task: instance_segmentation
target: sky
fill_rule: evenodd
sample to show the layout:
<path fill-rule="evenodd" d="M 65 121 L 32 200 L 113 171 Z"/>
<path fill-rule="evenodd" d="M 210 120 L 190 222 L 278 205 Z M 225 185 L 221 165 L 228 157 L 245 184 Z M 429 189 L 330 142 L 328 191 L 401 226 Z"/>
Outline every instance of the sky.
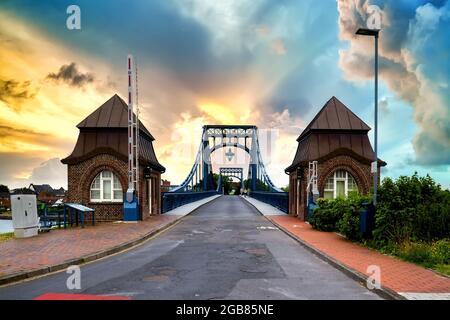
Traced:
<path fill-rule="evenodd" d="M 0 5 L 0 182 L 13 188 L 35 183 L 48 183 L 55 187 L 67 187 L 67 168 L 59 160 L 71 154 L 78 135 L 76 125 L 115 93 L 126 98 L 126 56 L 130 53 L 136 57 L 138 66 L 140 118 L 155 138 L 154 144 L 159 161 L 167 168 L 163 178 L 177 184 L 184 180 L 192 166 L 201 137 L 202 126 L 206 124 L 255 124 L 262 130 L 271 130 L 276 138 L 265 162 L 269 175 L 278 187 L 289 184 L 284 169 L 291 164 L 297 147 L 296 139 L 326 101 L 334 95 L 373 128 L 374 120 L 373 39 L 353 35 L 358 27 L 364 27 L 369 17 L 368 7 L 375 4 L 381 9 L 380 66 L 379 157 L 388 163 L 381 175 L 396 178 L 401 175 L 429 174 L 444 187 L 450 188 L 450 36 L 450 0 L 223 0 L 181 0 L 149 1 L 102 0 L 66 1 L 1 0 Z M 68 5 L 79 5 L 81 16 L 81 30 L 69 30 L 66 25 Z M 373 142 L 373 130 L 368 134 Z"/>

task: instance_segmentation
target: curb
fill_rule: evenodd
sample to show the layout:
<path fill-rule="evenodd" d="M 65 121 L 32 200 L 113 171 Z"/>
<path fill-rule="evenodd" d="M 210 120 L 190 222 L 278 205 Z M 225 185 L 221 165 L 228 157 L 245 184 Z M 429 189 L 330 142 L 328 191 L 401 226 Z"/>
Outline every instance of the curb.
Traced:
<path fill-rule="evenodd" d="M 358 281 L 361 285 L 365 286 L 368 276 L 346 266 L 330 256 L 323 252 L 301 239 L 296 236 L 278 223 L 272 220 L 267 216 L 263 215 L 253 204 L 248 201 L 245 202 L 250 205 L 256 209 L 261 215 L 274 225 L 278 227 L 282 231 L 290 237 L 296 241 L 312 253 L 335 268 L 339 270 L 352 279 Z M 382 286 L 378 289 L 367 290 L 374 292 L 384 299 L 395 300 L 408 300 L 398 293 L 391 289 Z"/>
<path fill-rule="evenodd" d="M 0 277 L 0 286 L 32 278 L 65 269 L 71 265 L 79 265 L 97 260 L 102 258 L 128 249 L 141 243 L 161 232 L 169 228 L 182 219 L 184 217 L 180 217 L 159 228 L 156 229 L 146 234 L 140 238 L 134 239 L 116 246 L 84 256 L 63 262 L 59 264 L 23 272 L 16 273 L 11 275 Z"/>
<path fill-rule="evenodd" d="M 80 265 L 86 263 L 95 261 L 100 259 L 120 252 L 138 245 L 175 225 L 184 218 L 190 215 L 198 209 L 203 206 L 218 198 L 218 197 L 204 203 L 183 216 L 178 217 L 172 221 L 150 232 L 139 238 L 131 240 L 116 246 L 90 254 L 77 258 L 72 259 L 58 264 L 37 269 L 17 273 L 0 277 L 0 287 L 6 285 L 40 276 L 62 270 L 72 265 Z"/>

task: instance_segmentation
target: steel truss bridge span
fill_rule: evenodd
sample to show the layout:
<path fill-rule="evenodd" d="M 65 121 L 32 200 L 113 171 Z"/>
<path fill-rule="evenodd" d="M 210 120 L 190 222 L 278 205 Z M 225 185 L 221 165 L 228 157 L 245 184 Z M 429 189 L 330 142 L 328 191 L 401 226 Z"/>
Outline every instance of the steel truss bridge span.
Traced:
<path fill-rule="evenodd" d="M 222 181 L 222 176 L 233 176 L 241 180 L 242 187 L 246 187 L 249 195 L 280 209 L 287 213 L 288 203 L 288 194 L 275 186 L 268 174 L 262 157 L 257 127 L 253 125 L 204 125 L 201 140 L 193 165 L 185 180 L 178 186 L 168 192 L 162 193 L 162 211 L 166 212 L 182 205 L 218 194 L 221 189 Z M 218 176 L 217 187 L 215 184 L 211 160 L 211 154 L 221 148 L 229 148 L 229 150 L 225 155 L 231 160 L 235 154 L 231 152 L 231 148 L 244 150 L 250 157 L 250 161 L 247 178 L 249 183 L 245 186 L 242 168 L 221 168 Z M 237 169 L 241 171 L 232 171 Z"/>
<path fill-rule="evenodd" d="M 223 167 L 219 169 L 219 177 L 217 187 L 217 192 L 221 192 L 222 183 L 223 177 L 233 177 L 239 179 L 241 184 L 241 189 L 244 189 L 244 185 L 243 170 L 242 168 L 231 167 L 229 168 Z"/>
<path fill-rule="evenodd" d="M 253 125 L 204 125 L 203 129 L 201 142 L 192 168 L 184 181 L 177 187 L 169 192 L 203 192 L 215 190 L 213 176 L 211 161 L 211 154 L 221 148 L 228 147 L 238 148 L 247 152 L 250 157 L 250 162 L 248 174 L 248 178 L 250 181 L 250 190 L 255 191 L 268 191 L 266 190 L 259 190 L 263 185 L 271 192 L 284 192 L 276 187 L 270 178 L 268 174 L 262 158 L 258 136 L 258 128 Z"/>

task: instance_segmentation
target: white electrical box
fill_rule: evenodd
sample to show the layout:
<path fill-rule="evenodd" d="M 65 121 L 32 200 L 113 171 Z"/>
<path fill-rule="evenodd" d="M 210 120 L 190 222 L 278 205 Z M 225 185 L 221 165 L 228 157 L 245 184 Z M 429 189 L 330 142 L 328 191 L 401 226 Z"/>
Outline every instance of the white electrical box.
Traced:
<path fill-rule="evenodd" d="M 15 236 L 19 238 L 29 237 L 34 236 L 38 234 L 39 226 L 39 218 L 37 212 L 36 195 L 24 194 L 18 195 L 11 195 L 11 203 L 12 219 L 14 230 Z"/>
<path fill-rule="evenodd" d="M 377 161 L 375 161 L 371 163 L 371 173 L 377 173 L 378 170 L 378 166 Z"/>

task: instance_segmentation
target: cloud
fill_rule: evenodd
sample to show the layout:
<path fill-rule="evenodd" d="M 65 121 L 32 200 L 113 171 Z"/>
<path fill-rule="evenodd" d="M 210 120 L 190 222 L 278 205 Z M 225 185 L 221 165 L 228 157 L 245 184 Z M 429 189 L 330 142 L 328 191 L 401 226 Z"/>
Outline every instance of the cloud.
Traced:
<path fill-rule="evenodd" d="M 389 99 L 386 97 L 382 97 L 384 98 L 379 99 L 379 103 L 378 105 L 380 109 L 380 114 L 385 115 L 386 115 L 390 112 L 389 105 Z"/>
<path fill-rule="evenodd" d="M 4 102 L 11 108 L 16 111 L 20 111 L 22 104 L 25 100 L 32 99 L 35 97 L 38 91 L 37 89 L 32 87 L 30 81 L 21 82 L 11 79 L 5 80 L 0 78 L 0 100 Z"/>
<path fill-rule="evenodd" d="M 206 0 L 133 2 L 110 1 L 106 2 L 78 1 L 82 9 L 83 21 L 81 33 L 70 32 L 63 25 L 60 6 L 50 1 L 37 3 L 32 0 L 23 0 L 17 3 L 11 1 L 0 4 L 5 10 L 0 10 L 1 47 L 0 54 L 0 75 L 5 79 L 40 81 L 52 70 L 53 78 L 48 78 L 33 101 L 27 105 L 33 112 L 16 117 L 0 100 L 0 112 L 5 113 L 5 126 L 45 131 L 67 142 L 68 146 L 55 151 L 54 141 L 37 136 L 33 139 L 49 147 L 47 158 L 64 157 L 72 150 L 78 132 L 75 125 L 116 92 L 126 98 L 126 71 L 123 62 L 130 51 L 138 58 L 141 118 L 156 139 L 155 148 L 161 161 L 168 169 L 165 177 L 176 183 L 181 181 L 189 171 L 200 140 L 194 130 L 200 130 L 203 124 L 235 121 L 256 124 L 260 127 L 279 127 L 283 139 L 272 175 L 281 174 L 279 181 L 287 181 L 282 170 L 293 160 L 285 151 L 297 148 L 295 140 L 304 124 L 302 120 L 313 116 L 326 100 L 336 94 L 359 114 L 366 112 L 372 92 L 371 86 L 360 87 L 358 82 L 372 77 L 373 42 L 369 39 L 355 39 L 353 27 L 363 21 L 364 2 L 341 1 L 349 4 L 345 21 L 347 34 L 340 35 L 352 44 L 341 55 L 344 73 L 352 82 L 342 79 L 342 71 L 335 65 L 339 58 L 338 50 L 346 47 L 338 41 L 336 2 L 332 1 L 210 1 Z M 410 23 L 416 16 L 417 3 L 422 6 L 426 1 L 416 1 L 414 5 L 406 1 L 377 1 L 386 14 L 382 23 L 392 27 L 388 35 L 383 35 L 381 67 L 382 79 L 402 97 L 414 101 L 423 93 L 416 88 L 425 84 L 439 96 L 448 84 L 446 75 L 430 78 L 430 63 L 424 68 L 415 64 L 428 60 L 419 56 L 409 40 L 413 38 L 408 32 Z M 70 69 L 70 62 L 77 62 L 71 67 L 79 74 L 93 76 L 92 82 L 83 82 L 85 92 L 81 96 L 71 77 L 63 78 L 62 66 Z M 195 151 L 191 158 L 176 151 L 185 146 Z M 129 24 L 110 23 L 119 20 L 124 16 L 134 17 Z M 446 102 L 429 96 L 429 104 Z M 428 19 L 435 15 L 434 10 L 423 12 Z M 438 9 L 444 1 L 429 1 Z M 433 41 L 425 39 L 426 47 L 433 48 Z M 414 40 L 422 36 L 424 32 L 414 32 Z M 431 119 L 433 115 L 424 113 L 418 117 Z M 196 136 L 190 141 L 184 140 L 183 135 Z M 431 137 L 436 137 L 444 129 L 437 129 Z M 179 132 L 181 136 L 173 139 L 172 132 Z M 24 144 L 22 150 L 35 147 Z M 450 51 L 436 50 L 438 54 Z M 395 108 L 390 99 L 389 107 Z"/>
<path fill-rule="evenodd" d="M 414 120 L 417 124 L 419 129 L 413 141 L 416 158 L 416 163 L 423 165 L 437 165 L 450 164 L 450 96 L 447 87 L 450 82 L 450 71 L 449 59 L 450 41 L 447 36 L 448 27 L 450 23 L 450 1 L 425 1 L 408 2 L 388 0 L 384 1 L 352 0 L 338 0 L 340 38 L 350 43 L 348 49 L 340 51 L 340 59 L 339 63 L 347 79 L 357 82 L 363 80 L 373 79 L 373 39 L 366 37 L 358 37 L 353 34 L 358 27 L 364 26 L 367 16 L 366 9 L 369 4 L 376 4 L 383 8 L 383 22 L 380 37 L 379 64 L 380 77 L 393 92 L 413 106 L 414 110 Z"/>
<path fill-rule="evenodd" d="M 0 184 L 4 184 L 9 186 L 10 188 L 23 187 L 27 186 L 28 180 L 27 180 L 32 169 L 38 162 L 43 160 L 38 157 L 27 155 L 19 152 L 17 153 L 6 153 L 0 151 Z"/>
<path fill-rule="evenodd" d="M 31 174 L 29 178 L 30 183 L 44 184 L 45 183 L 50 184 L 52 187 L 57 188 L 62 187 L 66 188 L 67 184 L 67 166 L 62 164 L 59 158 L 53 158 L 43 162 L 37 167 L 33 168 Z"/>
<path fill-rule="evenodd" d="M 195 0 L 189 1 L 175 0 L 182 15 L 190 18 L 197 22 L 209 32 L 211 44 L 211 48 L 214 54 L 218 56 L 231 55 L 235 53 L 241 53 L 247 49 L 246 45 L 248 38 L 252 32 L 253 17 L 259 8 L 265 1 L 255 5 L 254 1 L 250 0 L 211 1 L 207 0 Z"/>
<path fill-rule="evenodd" d="M 46 78 L 57 81 L 61 81 L 75 87 L 82 87 L 85 85 L 94 81 L 94 76 L 90 73 L 83 73 L 79 71 L 77 66 L 75 62 L 65 65 L 61 66 L 57 73 L 49 73 Z"/>
<path fill-rule="evenodd" d="M 274 40 L 271 42 L 271 48 L 274 53 L 281 56 L 286 54 L 286 50 L 284 40 L 279 38 Z"/>
<path fill-rule="evenodd" d="M 0 138 L 8 137 L 12 135 L 17 135 L 30 136 L 39 136 L 44 137 L 48 136 L 48 135 L 44 133 L 40 133 L 32 130 L 24 129 L 19 129 L 4 125 L 0 125 Z"/>
<path fill-rule="evenodd" d="M 34 152 L 44 152 L 49 150 L 50 148 L 49 144 L 55 146 L 59 143 L 56 138 L 49 134 L 28 129 L 18 128 L 14 128 L 10 126 L 0 123 L 0 152 L 24 152 L 25 150 L 31 153 Z"/>
<path fill-rule="evenodd" d="M 62 187 L 67 188 L 67 168 L 60 162 L 59 158 L 46 159 L 42 158 L 41 154 L 35 155 L 25 154 L 21 152 L 13 153 L 5 153 L 0 151 L 0 163 L 2 164 L 0 167 L 0 184 L 8 185 L 11 188 L 28 187 L 30 183 L 42 184 L 47 183 L 56 188 Z"/>

